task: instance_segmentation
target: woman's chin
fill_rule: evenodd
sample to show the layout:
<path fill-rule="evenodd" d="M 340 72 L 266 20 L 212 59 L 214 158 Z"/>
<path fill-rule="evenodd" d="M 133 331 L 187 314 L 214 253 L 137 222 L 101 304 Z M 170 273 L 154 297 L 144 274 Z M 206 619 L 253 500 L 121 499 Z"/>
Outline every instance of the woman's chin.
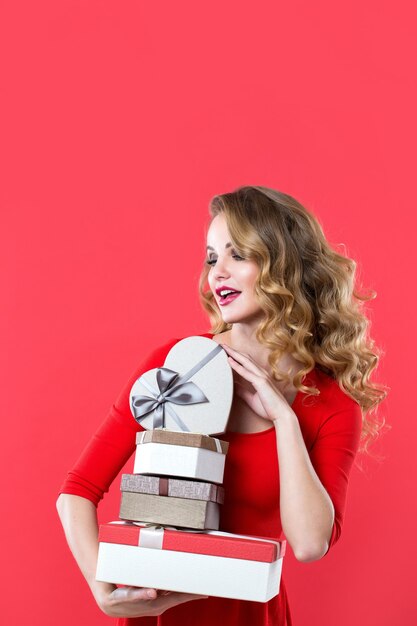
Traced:
<path fill-rule="evenodd" d="M 252 313 L 242 314 L 235 313 L 224 311 L 226 312 L 221 311 L 221 316 L 224 323 L 229 324 L 255 324 L 259 324 L 263 319 L 265 315 L 261 312 L 257 311 Z"/>
<path fill-rule="evenodd" d="M 237 323 L 243 323 L 251 321 L 249 320 L 251 319 L 246 316 L 245 316 L 234 314 L 235 315 L 230 314 L 226 314 L 221 316 L 224 323 L 230 324 Z"/>

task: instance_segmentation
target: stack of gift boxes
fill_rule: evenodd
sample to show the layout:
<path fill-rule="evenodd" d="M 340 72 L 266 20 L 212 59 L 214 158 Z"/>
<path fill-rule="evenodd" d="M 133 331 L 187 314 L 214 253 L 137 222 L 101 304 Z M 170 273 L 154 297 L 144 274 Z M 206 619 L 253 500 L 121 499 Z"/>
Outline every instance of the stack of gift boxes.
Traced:
<path fill-rule="evenodd" d="M 224 499 L 224 491 L 222 486 L 224 466 L 228 443 L 203 434 L 163 430 L 150 430 L 137 433 L 137 451 L 135 456 L 134 473 L 122 475 L 121 489 L 122 493 L 120 513 L 120 519 L 201 530 L 210 529 L 219 530 L 220 506 Z"/>
<path fill-rule="evenodd" d="M 99 552 L 96 579 L 106 582 L 247 600 L 266 602 L 278 593 L 285 543 L 264 538 L 237 535 L 219 531 L 220 507 L 224 500 L 223 479 L 228 443 L 207 434 L 225 432 L 233 390 L 233 377 L 225 353 L 217 343 L 207 338 L 197 336 L 178 341 L 168 355 L 164 367 L 148 371 L 138 379 L 132 388 L 130 399 L 133 416 L 146 430 L 137 433 L 133 474 L 122 474 L 120 521 L 101 525 L 99 533 Z M 195 432 L 196 426 L 203 432 Z"/>

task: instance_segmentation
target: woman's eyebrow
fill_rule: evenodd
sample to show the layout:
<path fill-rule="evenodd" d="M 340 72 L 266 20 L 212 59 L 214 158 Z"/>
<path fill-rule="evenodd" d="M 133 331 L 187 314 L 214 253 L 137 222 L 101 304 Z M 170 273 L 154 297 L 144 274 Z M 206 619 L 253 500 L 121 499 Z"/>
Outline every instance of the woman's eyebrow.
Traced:
<path fill-rule="evenodd" d="M 231 242 L 228 242 L 225 246 L 226 249 L 232 246 Z M 210 250 L 209 249 L 214 251 L 214 248 L 210 246 L 207 246 L 206 250 Z"/>

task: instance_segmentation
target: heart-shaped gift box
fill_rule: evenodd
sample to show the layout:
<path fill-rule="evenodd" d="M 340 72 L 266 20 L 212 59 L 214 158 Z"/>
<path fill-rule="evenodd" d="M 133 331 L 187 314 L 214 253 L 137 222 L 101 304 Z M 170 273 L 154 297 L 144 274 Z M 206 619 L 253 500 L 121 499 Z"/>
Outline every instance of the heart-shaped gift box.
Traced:
<path fill-rule="evenodd" d="M 131 411 L 137 422 L 145 429 L 165 428 L 169 430 L 209 434 L 219 434 L 225 432 L 233 398 L 233 374 L 224 349 L 216 342 L 206 337 L 198 336 L 190 336 L 179 341 L 171 348 L 162 367 L 145 371 L 133 384 L 129 398 Z"/>

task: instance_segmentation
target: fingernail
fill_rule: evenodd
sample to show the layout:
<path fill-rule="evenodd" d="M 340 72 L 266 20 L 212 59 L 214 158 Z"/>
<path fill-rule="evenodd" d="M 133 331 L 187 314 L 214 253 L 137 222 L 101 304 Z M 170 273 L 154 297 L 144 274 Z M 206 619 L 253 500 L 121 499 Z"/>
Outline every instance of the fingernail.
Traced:
<path fill-rule="evenodd" d="M 147 591 L 147 596 L 150 598 L 154 598 L 155 594 L 154 591 L 150 590 Z"/>

